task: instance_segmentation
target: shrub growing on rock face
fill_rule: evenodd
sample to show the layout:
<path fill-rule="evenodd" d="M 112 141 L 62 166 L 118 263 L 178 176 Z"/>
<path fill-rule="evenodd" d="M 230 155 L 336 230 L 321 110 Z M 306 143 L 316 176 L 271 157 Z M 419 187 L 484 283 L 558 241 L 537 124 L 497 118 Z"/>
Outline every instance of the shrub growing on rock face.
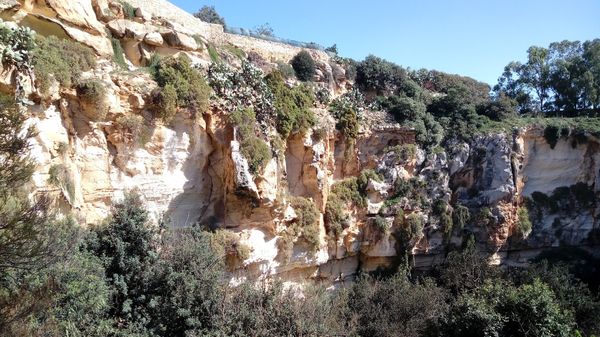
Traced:
<path fill-rule="evenodd" d="M 68 87 L 77 82 L 79 75 L 83 72 L 92 69 L 95 65 L 95 56 L 92 50 L 78 43 L 67 40 L 60 39 L 54 36 L 42 37 L 37 35 L 36 47 L 33 51 L 33 64 L 36 77 L 36 83 L 43 94 L 47 93 L 50 87 L 52 78 L 56 79 L 62 86 Z"/>
<path fill-rule="evenodd" d="M 95 115 L 97 119 L 103 119 L 105 116 L 108 108 L 106 104 L 106 89 L 103 83 L 99 81 L 94 79 L 90 79 L 81 82 L 77 84 L 76 89 L 78 96 L 82 98 L 82 100 L 91 105 L 97 110 Z"/>
<path fill-rule="evenodd" d="M 313 126 L 316 122 L 314 114 L 310 109 L 314 103 L 314 93 L 309 87 L 302 85 L 291 88 L 286 85 L 281 74 L 277 70 L 266 76 L 266 81 L 274 96 L 274 106 L 277 115 L 276 122 L 277 130 L 283 138 L 287 138 L 291 133 L 298 132 L 303 133 Z"/>
<path fill-rule="evenodd" d="M 208 107 L 208 102 L 210 93 L 210 89 L 202 76 L 197 70 L 192 67 L 190 60 L 186 56 L 175 58 L 167 58 L 160 61 L 153 72 L 153 76 L 155 80 L 162 89 L 158 96 L 158 105 L 160 110 L 159 115 L 167 122 L 172 118 L 175 113 L 177 108 L 188 108 L 197 113 L 203 113 Z M 177 99 L 174 101 L 175 95 Z"/>
<path fill-rule="evenodd" d="M 551 149 L 554 149 L 560 137 L 560 127 L 559 127 L 555 125 L 548 125 L 544 130 L 543 134 L 544 138 L 550 146 Z"/>
<path fill-rule="evenodd" d="M 255 129 L 256 121 L 256 113 L 251 109 L 245 109 L 241 110 L 237 110 L 230 115 L 230 120 L 236 127 L 239 143 L 240 141 L 240 151 L 244 157 L 248 161 L 249 169 L 252 174 L 260 173 L 265 167 L 271 159 L 271 151 L 267 143 L 256 135 Z"/>
<path fill-rule="evenodd" d="M 296 197 L 291 200 L 291 204 L 295 211 L 297 216 L 296 220 L 299 227 L 299 231 L 304 239 L 308 242 L 310 249 L 314 251 L 318 249 L 320 241 L 319 218 L 319 213 L 313 201 L 309 199 L 301 197 Z"/>
<path fill-rule="evenodd" d="M 315 62 L 310 54 L 306 51 L 301 51 L 292 59 L 291 64 L 296 74 L 296 77 L 301 81 L 311 81 L 315 74 L 316 70 L 316 66 Z"/>

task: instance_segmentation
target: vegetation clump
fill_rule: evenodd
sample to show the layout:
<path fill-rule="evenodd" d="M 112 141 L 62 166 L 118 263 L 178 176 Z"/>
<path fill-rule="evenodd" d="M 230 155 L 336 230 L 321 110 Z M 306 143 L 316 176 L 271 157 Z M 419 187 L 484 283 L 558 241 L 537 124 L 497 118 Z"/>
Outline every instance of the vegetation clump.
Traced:
<path fill-rule="evenodd" d="M 167 123 L 173 118 L 176 113 L 178 108 L 187 108 L 196 113 L 203 113 L 208 107 L 208 102 L 210 93 L 210 89 L 203 77 L 198 71 L 192 67 L 190 60 L 186 56 L 175 58 L 169 58 L 163 59 L 157 64 L 153 72 L 153 76 L 161 89 L 157 97 L 158 109 L 158 115 L 163 121 Z"/>
<path fill-rule="evenodd" d="M 203 6 L 202 8 L 195 13 L 194 14 L 195 17 L 203 21 L 208 23 L 219 24 L 223 26 L 227 25 L 226 24 L 225 21 L 223 17 L 219 15 L 214 6 Z"/>
<path fill-rule="evenodd" d="M 36 83 L 43 94 L 47 94 L 52 84 L 52 79 L 55 79 L 61 85 L 65 87 L 70 87 L 78 82 L 79 77 L 82 72 L 92 69 L 95 65 L 95 56 L 92 50 L 78 43 L 52 36 L 45 37 L 37 36 L 36 41 L 36 46 L 33 51 L 33 64 L 36 77 Z"/>
<path fill-rule="evenodd" d="M 310 54 L 304 50 L 298 53 L 291 61 L 291 64 L 295 72 L 297 78 L 301 81 L 312 81 L 313 78 L 316 72 L 316 65 L 314 60 Z"/>
<path fill-rule="evenodd" d="M 313 112 L 310 108 L 314 105 L 314 92 L 307 86 L 301 85 L 291 88 L 286 85 L 281 74 L 277 70 L 267 76 L 266 82 L 274 96 L 273 106 L 276 112 L 276 126 L 277 130 L 283 138 L 287 138 L 290 134 L 298 132 L 303 133 L 316 124 L 316 120 Z"/>
<path fill-rule="evenodd" d="M 240 150 L 243 156 L 247 159 L 250 172 L 253 174 L 261 173 L 271 158 L 271 151 L 267 143 L 256 135 L 255 129 L 256 121 L 256 113 L 251 109 L 245 109 L 233 112 L 230 116 L 231 122 L 235 125 L 240 143 Z"/>

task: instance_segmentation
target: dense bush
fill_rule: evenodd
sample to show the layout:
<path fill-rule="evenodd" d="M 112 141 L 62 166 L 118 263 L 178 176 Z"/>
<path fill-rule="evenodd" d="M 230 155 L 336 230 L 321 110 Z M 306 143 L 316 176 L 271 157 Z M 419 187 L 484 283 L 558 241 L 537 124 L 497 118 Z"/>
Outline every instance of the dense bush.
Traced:
<path fill-rule="evenodd" d="M 48 182 L 53 185 L 62 189 L 70 202 L 74 202 L 75 192 L 75 186 L 70 172 L 68 168 L 63 164 L 55 164 L 50 167 L 48 173 Z"/>
<path fill-rule="evenodd" d="M 517 230 L 520 235 L 524 236 L 530 233 L 532 228 L 530 217 L 528 210 L 526 206 L 523 206 L 518 208 L 517 215 L 518 217 Z"/>
<path fill-rule="evenodd" d="M 79 97 L 85 102 L 91 105 L 96 110 L 94 116 L 100 120 L 104 118 L 106 114 L 108 107 L 106 103 L 106 88 L 103 83 L 98 80 L 90 79 L 79 82 L 76 86 L 76 91 Z"/>
<path fill-rule="evenodd" d="M 177 58 L 168 58 L 160 60 L 153 74 L 155 80 L 162 89 L 158 97 L 159 115 L 165 122 L 169 122 L 176 111 L 173 107 L 190 109 L 196 113 L 203 113 L 208 107 L 208 102 L 210 89 L 203 77 L 197 70 L 193 68 L 189 59 L 184 56 Z M 174 101 L 175 95 L 177 99 Z"/>
<path fill-rule="evenodd" d="M 314 103 L 314 93 L 309 87 L 302 85 L 291 88 L 286 85 L 281 74 L 277 70 L 267 76 L 266 81 L 274 96 L 274 106 L 277 115 L 276 120 L 276 124 L 277 130 L 283 138 L 287 138 L 291 133 L 299 132 L 301 133 L 305 132 L 315 124 L 316 120 L 314 114 L 311 109 Z"/>
<path fill-rule="evenodd" d="M 368 55 L 363 61 L 359 62 L 356 68 L 356 84 L 363 90 L 369 92 L 374 92 L 379 95 L 394 94 L 399 94 L 404 92 L 404 88 L 410 86 L 409 82 L 412 82 L 405 69 L 393 63 L 372 55 Z"/>
<path fill-rule="evenodd" d="M 543 136 L 546 141 L 550 146 L 551 149 L 554 149 L 560 137 L 560 134 L 561 128 L 555 125 L 548 125 L 544 130 Z"/>
<path fill-rule="evenodd" d="M 255 112 L 251 109 L 234 111 L 230 116 L 231 121 L 236 127 L 240 143 L 240 150 L 242 154 L 248 161 L 249 169 L 252 174 L 262 173 L 262 171 L 271 159 L 271 150 L 268 144 L 262 139 L 257 136 L 255 131 L 256 119 Z"/>
<path fill-rule="evenodd" d="M 294 69 L 290 64 L 281 61 L 277 61 L 277 69 L 285 79 L 295 78 L 296 75 Z"/>
<path fill-rule="evenodd" d="M 356 331 L 357 336 L 426 336 L 433 332 L 432 328 L 439 318 L 443 316 L 447 308 L 444 290 L 436 286 L 432 280 L 427 280 L 415 283 L 410 281 L 407 276 L 400 272 L 390 278 L 383 280 L 374 279 L 364 276 L 360 278 L 351 288 L 348 297 L 348 306 L 349 316 L 357 320 Z"/>
<path fill-rule="evenodd" d="M 315 203 L 309 199 L 301 197 L 296 197 L 291 199 L 291 205 L 295 211 L 297 216 L 296 222 L 299 227 L 298 230 L 303 238 L 307 241 L 311 250 L 314 251 L 318 249 L 320 242 L 319 220 L 320 214 L 317 209 Z"/>
<path fill-rule="evenodd" d="M 52 82 L 53 77 L 61 86 L 69 87 L 78 82 L 79 76 L 82 72 L 92 69 L 95 65 L 95 56 L 92 50 L 78 43 L 67 40 L 60 39 L 54 36 L 43 37 L 38 35 L 36 41 L 36 47 L 33 52 L 33 64 L 36 77 L 36 83 L 43 94 L 47 94 Z"/>
<path fill-rule="evenodd" d="M 315 62 L 312 57 L 308 52 L 303 50 L 296 55 L 291 61 L 291 64 L 295 72 L 297 78 L 301 81 L 312 81 L 313 78 L 316 72 L 316 66 Z"/>
<path fill-rule="evenodd" d="M 194 16 L 199 19 L 205 22 L 216 24 L 219 24 L 225 26 L 226 24 L 224 18 L 218 14 L 214 6 L 203 6 L 198 12 L 194 13 Z"/>

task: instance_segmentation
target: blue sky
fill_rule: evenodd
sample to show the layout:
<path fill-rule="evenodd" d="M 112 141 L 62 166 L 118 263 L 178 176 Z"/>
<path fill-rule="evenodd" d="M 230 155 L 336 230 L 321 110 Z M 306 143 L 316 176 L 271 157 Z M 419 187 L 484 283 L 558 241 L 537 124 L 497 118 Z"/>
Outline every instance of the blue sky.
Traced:
<path fill-rule="evenodd" d="M 563 40 L 587 40 L 600 37 L 600 0 L 449 0 L 445 1 L 349 0 L 260 0 L 253 1 L 229 0 L 196 1 L 190 0 L 169 0 L 190 13 L 205 5 L 213 5 L 231 27 L 251 28 L 268 22 L 277 36 L 307 42 L 315 42 L 328 47 L 336 42 L 341 55 L 360 60 L 371 53 L 412 69 L 427 68 L 469 76 L 493 85 L 507 63 L 513 60 L 525 60 L 527 48 L 532 45 L 547 46 L 551 42 Z"/>

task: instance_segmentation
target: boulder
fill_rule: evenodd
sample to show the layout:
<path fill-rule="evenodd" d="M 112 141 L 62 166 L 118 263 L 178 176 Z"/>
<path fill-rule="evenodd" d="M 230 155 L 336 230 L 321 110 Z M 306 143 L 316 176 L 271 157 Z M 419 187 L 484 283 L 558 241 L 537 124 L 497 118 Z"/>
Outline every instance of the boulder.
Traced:
<path fill-rule="evenodd" d="M 152 17 L 151 13 L 150 13 L 142 8 L 141 7 L 136 9 L 135 14 L 137 18 L 141 18 L 143 22 L 151 21 Z"/>
<path fill-rule="evenodd" d="M 20 5 L 16 0 L 0 0 L 0 11 L 4 11 L 14 9 L 16 9 L 21 6 Z"/>
<path fill-rule="evenodd" d="M 53 9 L 57 13 L 57 17 L 61 20 L 82 28 L 95 35 L 104 35 L 104 27 L 97 19 L 91 0 L 70 1 L 56 0 L 46 0 L 47 5 Z"/>
<path fill-rule="evenodd" d="M 118 19 L 109 22 L 107 26 L 115 37 L 120 38 L 132 39 L 138 41 L 142 41 L 148 32 L 146 27 L 144 25 L 137 22 L 124 19 Z"/>
<path fill-rule="evenodd" d="M 145 35 L 144 40 L 145 43 L 152 46 L 161 46 L 165 43 L 161 34 L 157 32 L 150 32 Z"/>
<path fill-rule="evenodd" d="M 188 35 L 175 31 L 169 31 L 162 35 L 165 41 L 172 47 L 178 49 L 192 51 L 198 49 L 198 46 L 194 38 Z"/>

